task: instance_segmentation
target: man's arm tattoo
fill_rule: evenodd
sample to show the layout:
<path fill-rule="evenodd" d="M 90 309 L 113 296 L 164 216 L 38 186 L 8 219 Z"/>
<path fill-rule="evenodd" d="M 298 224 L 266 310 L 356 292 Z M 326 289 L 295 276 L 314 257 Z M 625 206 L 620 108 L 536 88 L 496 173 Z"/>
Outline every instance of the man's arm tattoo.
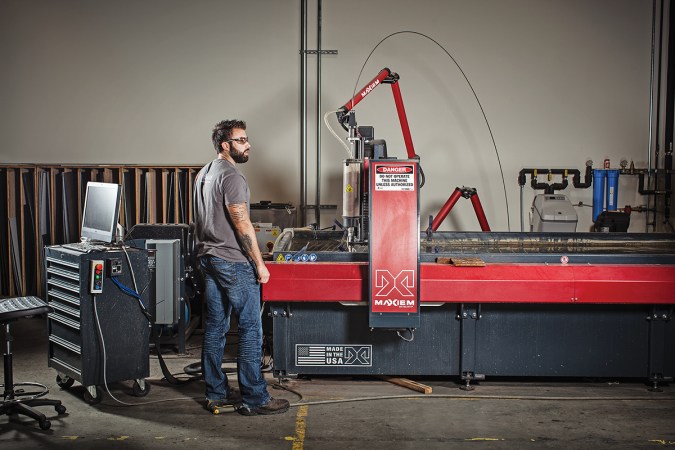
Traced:
<path fill-rule="evenodd" d="M 236 234 L 241 247 L 244 252 L 249 255 L 253 255 L 253 248 L 257 249 L 257 243 L 252 234 L 254 231 L 250 223 L 247 205 L 245 204 L 232 204 L 228 205 L 228 212 L 233 223 Z"/>
<path fill-rule="evenodd" d="M 246 213 L 246 205 L 234 204 L 228 207 L 228 211 L 233 222 L 239 222 L 246 219 L 247 214 Z"/>
<path fill-rule="evenodd" d="M 242 249 L 246 254 L 250 254 L 252 250 L 253 246 L 253 241 L 252 243 L 251 237 L 246 234 L 239 232 L 239 236 L 240 242 Z"/>

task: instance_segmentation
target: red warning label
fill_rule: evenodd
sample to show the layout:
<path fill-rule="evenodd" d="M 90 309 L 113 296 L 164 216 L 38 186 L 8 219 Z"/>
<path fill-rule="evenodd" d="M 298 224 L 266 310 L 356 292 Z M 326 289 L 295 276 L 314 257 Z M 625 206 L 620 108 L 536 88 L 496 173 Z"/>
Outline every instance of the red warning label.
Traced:
<path fill-rule="evenodd" d="M 402 165 L 390 166 L 379 166 L 376 168 L 375 179 L 375 190 L 380 191 L 414 191 L 414 170 L 413 166 Z"/>

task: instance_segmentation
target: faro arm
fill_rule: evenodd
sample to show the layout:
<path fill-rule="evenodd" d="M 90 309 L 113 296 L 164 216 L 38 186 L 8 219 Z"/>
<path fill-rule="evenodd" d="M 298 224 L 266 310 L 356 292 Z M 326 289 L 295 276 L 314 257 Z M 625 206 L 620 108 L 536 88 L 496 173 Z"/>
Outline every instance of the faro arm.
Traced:
<path fill-rule="evenodd" d="M 414 149 L 406 113 L 401 94 L 400 88 L 398 85 L 399 75 L 388 68 L 384 68 L 350 100 L 345 103 L 337 112 L 337 118 L 342 127 L 346 130 L 349 128 L 345 125 L 349 118 L 348 114 L 354 107 L 377 87 L 381 84 L 390 84 L 391 86 L 397 112 L 402 131 L 408 157 L 412 159 L 417 157 Z"/>

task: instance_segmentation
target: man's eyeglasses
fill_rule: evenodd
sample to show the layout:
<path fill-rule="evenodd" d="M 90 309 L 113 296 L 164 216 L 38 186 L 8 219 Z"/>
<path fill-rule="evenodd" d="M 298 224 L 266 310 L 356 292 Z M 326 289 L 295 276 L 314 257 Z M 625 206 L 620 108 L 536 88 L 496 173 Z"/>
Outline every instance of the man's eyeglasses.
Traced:
<path fill-rule="evenodd" d="M 243 145 L 249 142 L 249 138 L 247 137 L 239 137 L 241 138 L 232 139 L 225 141 L 228 142 L 236 142 L 242 145 Z"/>

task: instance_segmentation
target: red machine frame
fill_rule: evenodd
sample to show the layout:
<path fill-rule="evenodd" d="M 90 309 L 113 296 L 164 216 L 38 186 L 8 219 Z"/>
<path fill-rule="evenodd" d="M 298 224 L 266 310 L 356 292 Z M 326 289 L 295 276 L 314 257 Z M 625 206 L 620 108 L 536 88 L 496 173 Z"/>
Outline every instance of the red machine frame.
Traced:
<path fill-rule="evenodd" d="M 457 267 L 446 264 L 422 263 L 420 267 L 420 303 L 581 303 L 616 304 L 675 304 L 675 267 L 662 265 L 588 265 L 562 264 L 558 265 L 495 263 L 482 267 Z M 263 290 L 263 301 L 302 302 L 363 302 L 367 299 L 368 263 L 324 263 L 318 264 L 284 263 L 280 264 L 267 264 L 271 274 L 270 281 Z M 293 292 L 293 298 L 289 298 L 289 292 Z"/>

